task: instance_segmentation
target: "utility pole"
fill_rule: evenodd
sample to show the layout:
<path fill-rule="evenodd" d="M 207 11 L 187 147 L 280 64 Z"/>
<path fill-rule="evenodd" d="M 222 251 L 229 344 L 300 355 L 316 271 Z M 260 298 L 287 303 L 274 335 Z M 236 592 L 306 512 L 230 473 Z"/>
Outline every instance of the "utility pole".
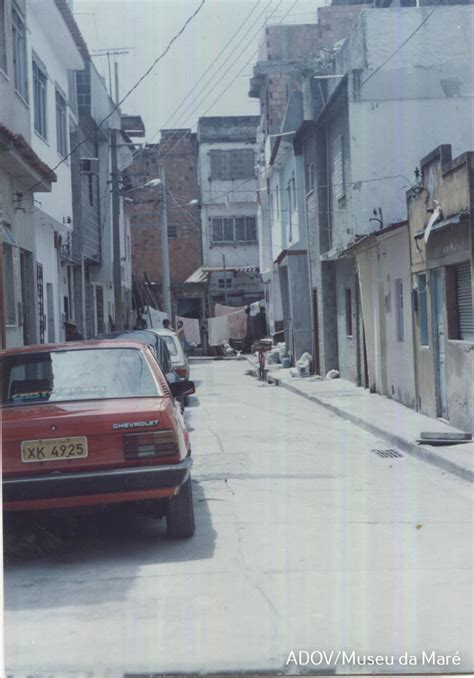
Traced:
<path fill-rule="evenodd" d="M 122 293 L 121 268 L 121 246 L 119 179 L 117 151 L 117 130 L 111 130 L 111 166 L 112 196 L 112 221 L 113 243 L 113 271 L 114 293 L 115 315 L 115 324 L 117 330 L 123 330 L 123 324 Z"/>
<path fill-rule="evenodd" d="M 227 284 L 226 269 L 226 265 L 225 254 L 222 254 L 223 264 L 224 284 L 224 299 L 226 306 L 228 301 L 227 290 Z"/>
<path fill-rule="evenodd" d="M 162 198 L 160 223 L 161 225 L 161 245 L 162 293 L 163 309 L 166 313 L 171 323 L 172 318 L 171 309 L 170 278 L 169 260 L 168 237 L 167 207 L 166 200 L 165 170 L 162 163 L 159 164 L 159 176 L 161 183 Z"/>

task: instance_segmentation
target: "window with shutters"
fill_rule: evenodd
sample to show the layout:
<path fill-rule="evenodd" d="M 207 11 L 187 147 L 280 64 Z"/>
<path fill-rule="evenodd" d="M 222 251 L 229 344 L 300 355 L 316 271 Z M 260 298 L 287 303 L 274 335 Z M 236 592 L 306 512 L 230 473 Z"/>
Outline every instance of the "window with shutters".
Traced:
<path fill-rule="evenodd" d="M 456 301 L 458 333 L 458 339 L 467 341 L 474 342 L 474 320 L 472 290 L 471 265 L 469 260 L 453 267 L 455 271 L 455 285 Z"/>
<path fill-rule="evenodd" d="M 332 194 L 336 200 L 340 200 L 345 197 L 346 190 L 345 167 L 343 136 L 338 134 L 333 141 L 332 154 Z"/>
<path fill-rule="evenodd" d="M 67 107 L 65 98 L 60 91 L 56 88 L 56 122 L 57 144 L 57 150 L 61 156 L 65 157 L 67 154 L 68 145 L 67 140 Z"/>
<path fill-rule="evenodd" d="M 46 69 L 38 58 L 34 54 L 32 62 L 33 84 L 34 121 L 34 130 L 45 139 L 47 139 L 47 78 Z"/>
<path fill-rule="evenodd" d="M 222 150 L 216 150 L 210 151 L 210 180 L 224 180 L 247 179 L 255 176 L 255 159 L 253 149 L 235 149 L 226 151 Z"/>
<path fill-rule="evenodd" d="M 14 79 L 15 89 L 26 102 L 28 99 L 27 61 L 26 42 L 26 25 L 20 12 L 17 8 L 13 7 L 12 12 L 12 27 L 13 49 Z"/>

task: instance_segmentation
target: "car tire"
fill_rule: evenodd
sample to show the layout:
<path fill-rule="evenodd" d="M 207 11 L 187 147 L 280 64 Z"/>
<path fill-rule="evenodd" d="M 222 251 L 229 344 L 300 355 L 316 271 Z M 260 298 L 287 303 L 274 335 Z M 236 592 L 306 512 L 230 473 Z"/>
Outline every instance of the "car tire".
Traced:
<path fill-rule="evenodd" d="M 195 521 L 191 477 L 182 485 L 178 494 L 172 497 L 169 501 L 166 517 L 167 525 L 167 535 L 171 538 L 188 538 L 192 537 L 195 531 Z"/>

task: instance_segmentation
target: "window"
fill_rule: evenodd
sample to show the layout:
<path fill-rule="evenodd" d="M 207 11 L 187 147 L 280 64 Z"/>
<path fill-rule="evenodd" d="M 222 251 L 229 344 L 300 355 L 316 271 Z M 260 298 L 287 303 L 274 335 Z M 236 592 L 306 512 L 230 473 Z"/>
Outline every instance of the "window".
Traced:
<path fill-rule="evenodd" d="M 15 295 L 15 285 L 13 259 L 13 251 L 12 247 L 4 242 L 3 245 L 3 282 L 5 310 L 6 325 L 16 325 Z"/>
<path fill-rule="evenodd" d="M 220 217 L 212 218 L 212 240 L 214 243 L 221 242 L 257 242 L 257 227 L 255 217 Z"/>
<path fill-rule="evenodd" d="M 395 317 L 396 325 L 396 335 L 397 341 L 404 341 L 404 326 L 403 303 L 403 282 L 401 278 L 397 278 L 395 281 L 395 303 L 396 319 Z"/>
<path fill-rule="evenodd" d="M 21 354 L 2 358 L 0 363 L 2 371 L 2 405 L 21 405 L 25 403 L 64 402 L 98 399 L 132 397 L 155 397 L 162 396 L 140 349 L 118 348 L 119 349 L 95 349 L 71 350 Z"/>
<path fill-rule="evenodd" d="M 46 71 L 40 60 L 34 57 L 32 62 L 33 82 L 34 121 L 34 128 L 45 140 L 47 137 L 47 111 L 46 107 L 47 97 L 47 76 Z"/>
<path fill-rule="evenodd" d="M 428 316 L 427 303 L 426 274 L 418 274 L 417 278 L 418 300 L 418 315 L 420 339 L 420 345 L 425 346 L 429 346 Z"/>
<path fill-rule="evenodd" d="M 278 185 L 277 184 L 275 191 L 276 211 L 276 217 L 278 221 L 280 218 L 280 190 Z"/>
<path fill-rule="evenodd" d="M 305 171 L 306 193 L 309 193 L 314 190 L 314 167 L 313 163 L 305 164 Z"/>
<path fill-rule="evenodd" d="M 345 166 L 343 135 L 337 135 L 334 140 L 333 144 L 332 167 L 332 190 L 333 194 L 338 201 L 345 197 L 346 189 Z"/>
<path fill-rule="evenodd" d="M 94 205 L 94 192 L 93 179 L 93 175 L 88 173 L 87 177 L 88 181 L 88 193 L 89 205 L 92 206 Z"/>
<path fill-rule="evenodd" d="M 474 342 L 474 321 L 472 293 L 471 272 L 470 263 L 468 261 L 455 266 L 456 288 L 456 302 L 458 321 L 458 338 L 462 340 Z"/>
<path fill-rule="evenodd" d="M 345 313 L 346 335 L 351 337 L 353 333 L 352 328 L 352 290 L 349 288 L 345 288 Z"/>
<path fill-rule="evenodd" d="M 14 79 L 15 89 L 27 102 L 28 98 L 27 66 L 26 53 L 26 27 L 21 15 L 17 9 L 13 7 L 12 14 L 12 27 L 13 49 Z"/>
<path fill-rule="evenodd" d="M 173 225 L 169 225 L 168 228 L 168 239 L 177 239 L 177 226 Z"/>
<path fill-rule="evenodd" d="M 6 30 L 5 7 L 5 0 L 0 0 L 0 69 L 7 73 L 7 64 L 6 41 Z"/>
<path fill-rule="evenodd" d="M 253 149 L 237 149 L 228 151 L 218 150 L 210 151 L 210 178 L 216 180 L 229 180 L 250 178 L 255 176 L 255 158 Z"/>
<path fill-rule="evenodd" d="M 64 157 L 67 155 L 67 111 L 66 100 L 59 90 L 56 89 L 56 123 L 57 145 L 58 153 Z"/>
<path fill-rule="evenodd" d="M 288 215 L 289 233 L 288 237 L 289 241 L 292 241 L 292 218 L 294 206 L 293 203 L 293 196 L 291 184 L 291 180 L 287 186 L 287 197 Z"/>

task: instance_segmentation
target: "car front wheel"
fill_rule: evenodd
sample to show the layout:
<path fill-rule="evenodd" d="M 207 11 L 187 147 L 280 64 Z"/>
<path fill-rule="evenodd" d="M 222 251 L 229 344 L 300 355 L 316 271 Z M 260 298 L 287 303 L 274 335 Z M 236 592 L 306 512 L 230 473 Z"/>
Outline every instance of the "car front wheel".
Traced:
<path fill-rule="evenodd" d="M 189 538 L 193 536 L 195 529 L 195 523 L 193 501 L 191 478 L 189 478 L 182 486 L 178 494 L 172 497 L 169 501 L 166 517 L 167 525 L 167 535 L 172 538 Z"/>

